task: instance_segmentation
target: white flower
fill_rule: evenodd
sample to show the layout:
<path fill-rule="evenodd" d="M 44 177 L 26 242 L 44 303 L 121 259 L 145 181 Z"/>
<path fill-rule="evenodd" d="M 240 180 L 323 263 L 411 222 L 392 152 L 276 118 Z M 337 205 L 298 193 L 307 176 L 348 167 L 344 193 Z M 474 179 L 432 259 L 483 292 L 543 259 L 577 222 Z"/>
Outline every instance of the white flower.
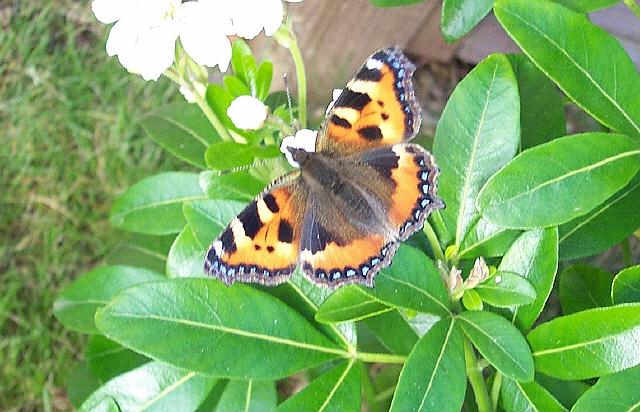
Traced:
<path fill-rule="evenodd" d="M 273 35 L 282 23 L 284 15 L 284 8 L 281 0 L 227 0 L 227 5 L 233 24 L 234 34 L 249 39 L 253 39 L 264 29 L 265 35 L 269 36 Z M 299 2 L 303 0 L 286 0 L 290 2 Z"/>
<path fill-rule="evenodd" d="M 268 107 L 259 100 L 254 97 L 246 95 L 242 95 L 234 99 L 227 110 L 227 114 L 231 119 L 236 127 L 247 130 L 255 130 L 261 128 L 268 114 Z"/>
<path fill-rule="evenodd" d="M 292 157 L 291 149 L 302 149 L 309 153 L 315 152 L 316 139 L 318 132 L 313 130 L 303 129 L 296 132 L 295 136 L 287 136 L 282 141 L 280 149 L 282 153 L 284 153 L 290 165 L 297 168 L 299 165 Z"/>
<path fill-rule="evenodd" d="M 336 101 L 342 93 L 343 89 L 334 89 L 332 93 L 332 100 L 327 107 L 325 114 L 328 115 L 329 111 L 330 112 L 334 105 Z"/>

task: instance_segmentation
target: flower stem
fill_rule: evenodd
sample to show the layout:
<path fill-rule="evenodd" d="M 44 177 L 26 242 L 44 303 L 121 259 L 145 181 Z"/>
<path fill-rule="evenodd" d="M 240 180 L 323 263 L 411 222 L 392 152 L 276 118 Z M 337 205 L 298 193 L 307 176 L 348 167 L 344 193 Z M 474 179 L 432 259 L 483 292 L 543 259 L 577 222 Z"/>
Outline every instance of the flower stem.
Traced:
<path fill-rule="evenodd" d="M 639 18 L 640 18 L 640 7 L 636 2 L 635 0 L 623 0 L 626 6 Z"/>
<path fill-rule="evenodd" d="M 357 352 L 354 354 L 355 358 L 363 362 L 372 363 L 404 364 L 408 358 L 405 356 L 381 353 Z"/>
<path fill-rule="evenodd" d="M 431 226 L 428 221 L 425 220 L 423 230 L 432 249 L 435 257 L 439 260 L 446 263 L 446 259 L 443 252 L 435 232 Z"/>
<path fill-rule="evenodd" d="M 212 125 L 222 140 L 227 141 L 233 141 L 235 140 L 213 111 L 206 101 L 204 97 L 200 95 L 191 82 L 187 81 L 174 71 L 169 69 L 164 72 L 164 75 L 180 86 L 188 87 L 195 99 L 196 103 Z"/>
<path fill-rule="evenodd" d="M 295 34 L 291 28 L 290 30 L 290 40 L 288 48 L 290 52 L 295 65 L 298 93 L 298 99 L 299 117 L 301 128 L 305 129 L 307 125 L 307 88 L 306 73 L 302 56 Z"/>
<path fill-rule="evenodd" d="M 499 372 L 496 372 L 492 386 L 491 397 L 492 402 L 493 410 L 497 410 L 498 401 L 499 399 L 502 382 L 503 375 Z"/>
<path fill-rule="evenodd" d="M 479 412 L 492 412 L 494 411 L 485 382 L 483 378 L 481 369 L 478 366 L 478 362 L 473 347 L 469 341 L 465 336 L 464 341 L 465 363 L 468 378 L 474 392 L 475 397 Z"/>

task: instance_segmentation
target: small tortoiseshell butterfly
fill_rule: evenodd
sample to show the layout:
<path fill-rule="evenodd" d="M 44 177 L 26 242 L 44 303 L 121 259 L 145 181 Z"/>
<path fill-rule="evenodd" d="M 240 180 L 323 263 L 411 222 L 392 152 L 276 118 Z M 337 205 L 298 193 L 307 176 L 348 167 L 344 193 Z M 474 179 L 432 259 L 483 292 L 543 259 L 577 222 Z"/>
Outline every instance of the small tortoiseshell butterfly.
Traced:
<path fill-rule="evenodd" d="M 289 147 L 290 155 L 299 165 L 300 169 L 277 179 L 270 185 L 236 217 L 210 248 L 205 259 L 205 272 L 229 284 L 236 282 L 252 282 L 274 285 L 287 281 L 299 265 L 306 277 L 319 284 L 331 287 L 355 283 L 373 287 L 373 277 L 390 263 L 400 243 L 422 228 L 424 220 L 432 209 L 445 207 L 436 194 L 437 167 L 431 154 L 418 145 L 405 143 L 417 134 L 421 120 L 421 110 L 415 98 L 411 77 L 416 68 L 398 47 L 381 49 L 367 60 L 337 99 L 330 110 L 318 136 L 314 152 Z"/>

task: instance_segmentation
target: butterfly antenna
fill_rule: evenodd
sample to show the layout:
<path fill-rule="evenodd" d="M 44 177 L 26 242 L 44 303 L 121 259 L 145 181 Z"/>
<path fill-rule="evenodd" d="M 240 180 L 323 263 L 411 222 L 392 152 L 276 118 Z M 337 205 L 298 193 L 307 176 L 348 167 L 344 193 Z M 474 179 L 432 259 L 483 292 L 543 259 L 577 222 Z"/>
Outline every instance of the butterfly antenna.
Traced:
<path fill-rule="evenodd" d="M 292 101 L 288 82 L 288 78 L 287 73 L 284 73 L 283 78 L 287 98 L 288 108 L 290 116 L 291 122 L 291 127 L 295 132 L 296 128 L 294 124 L 294 119 L 292 105 Z"/>
<path fill-rule="evenodd" d="M 273 158 L 261 159 L 253 162 L 252 164 L 234 167 L 232 168 L 218 171 L 218 176 L 224 175 L 241 172 L 255 168 L 278 160 L 278 156 Z"/>

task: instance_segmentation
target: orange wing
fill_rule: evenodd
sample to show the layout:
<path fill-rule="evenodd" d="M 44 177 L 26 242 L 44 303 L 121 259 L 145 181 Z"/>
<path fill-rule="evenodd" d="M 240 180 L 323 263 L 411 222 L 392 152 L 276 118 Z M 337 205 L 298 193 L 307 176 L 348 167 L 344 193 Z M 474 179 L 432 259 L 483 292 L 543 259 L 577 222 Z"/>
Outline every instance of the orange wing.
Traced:
<path fill-rule="evenodd" d="M 221 280 L 229 285 L 235 282 L 256 282 L 270 285 L 274 285 L 287 281 L 296 266 L 299 254 L 301 227 L 306 199 L 306 195 L 299 186 L 298 173 L 294 173 L 275 182 L 247 206 L 230 224 L 224 232 L 212 244 L 205 258 L 205 273 Z"/>
<path fill-rule="evenodd" d="M 413 85 L 411 80 L 415 67 L 397 46 L 378 51 L 369 58 L 342 92 L 329 112 L 316 146 L 316 151 L 334 152 L 345 154 L 398 143 L 411 139 L 419 130 L 421 119 L 421 110 L 415 98 Z"/>

